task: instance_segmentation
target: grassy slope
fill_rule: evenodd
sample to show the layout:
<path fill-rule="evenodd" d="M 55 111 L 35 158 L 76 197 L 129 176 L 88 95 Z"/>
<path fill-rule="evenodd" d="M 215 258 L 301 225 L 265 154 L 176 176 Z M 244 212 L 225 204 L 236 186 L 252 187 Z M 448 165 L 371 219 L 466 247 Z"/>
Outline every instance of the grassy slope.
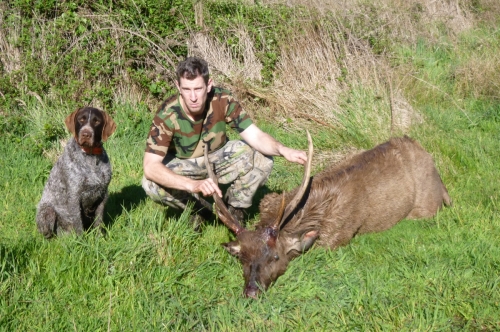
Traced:
<path fill-rule="evenodd" d="M 118 131 L 106 145 L 114 167 L 108 210 L 109 237 L 103 238 L 90 234 L 80 238 L 66 237 L 47 242 L 37 234 L 34 223 L 36 205 L 51 165 L 47 159 L 32 154 L 20 143 L 0 144 L 2 181 L 0 236 L 0 329 L 17 331 L 38 330 L 186 330 L 274 330 L 278 331 L 301 330 L 499 330 L 500 293 L 499 288 L 500 250 L 497 244 L 500 236 L 498 181 L 500 112 L 499 105 L 465 96 L 458 107 L 448 96 L 453 93 L 453 84 L 449 80 L 451 69 L 467 59 L 461 53 L 444 55 L 438 50 L 423 48 L 408 51 L 405 61 L 413 62 L 421 71 L 415 75 L 428 83 L 416 80 L 413 88 L 414 102 L 427 118 L 426 124 L 413 128 L 412 134 L 434 155 L 440 171 L 454 201 L 454 207 L 445 210 L 432 220 L 404 221 L 389 231 L 355 238 L 349 246 L 333 251 L 316 248 L 294 261 L 285 275 L 257 301 L 241 298 L 241 267 L 218 245 L 232 237 L 224 227 L 214 223 L 206 225 L 201 234 L 196 233 L 186 224 L 187 214 L 173 214 L 145 199 L 140 184 L 145 131 L 151 114 L 139 109 L 141 121 L 131 121 L 134 110 L 125 104 L 116 108 Z M 299 182 L 300 167 L 292 167 L 292 175 L 288 164 L 279 158 L 268 190 L 284 189 L 283 180 Z M 305 140 L 289 139 L 285 131 L 265 124 L 281 140 L 297 147 L 305 146 Z M 330 137 L 333 142 L 341 140 L 342 133 L 325 130 L 321 137 Z M 335 144 L 318 139 L 316 143 L 318 151 L 331 149 Z M 464 40 L 464 53 L 473 52 Z"/>

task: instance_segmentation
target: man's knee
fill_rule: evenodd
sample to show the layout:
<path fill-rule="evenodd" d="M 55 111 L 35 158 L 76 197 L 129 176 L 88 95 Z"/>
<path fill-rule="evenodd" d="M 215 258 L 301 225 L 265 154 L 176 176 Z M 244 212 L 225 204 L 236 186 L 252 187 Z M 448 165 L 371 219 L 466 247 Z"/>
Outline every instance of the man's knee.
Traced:
<path fill-rule="evenodd" d="M 274 163 L 274 161 L 272 157 L 268 156 L 266 156 L 257 151 L 255 151 L 254 158 L 254 168 L 259 169 L 266 178 L 267 179 L 271 173 Z"/>
<path fill-rule="evenodd" d="M 142 182 L 142 186 L 147 196 L 157 203 L 177 209 L 185 209 L 186 206 L 183 202 L 188 192 L 184 192 L 178 191 L 175 193 L 171 193 L 160 186 L 154 182 L 147 179 L 143 175 Z"/>
<path fill-rule="evenodd" d="M 158 185 L 155 183 L 149 180 L 144 176 L 142 178 L 142 186 L 147 196 L 151 198 L 156 201 L 157 200 L 156 198 L 158 195 Z"/>
<path fill-rule="evenodd" d="M 233 157 L 246 161 L 246 163 L 240 163 L 239 167 L 241 167 L 240 174 L 245 174 L 254 169 L 258 169 L 267 176 L 271 173 L 273 166 L 273 158 L 269 156 L 266 156 L 250 147 L 246 142 L 242 141 L 237 141 L 230 147 L 236 151 Z"/>

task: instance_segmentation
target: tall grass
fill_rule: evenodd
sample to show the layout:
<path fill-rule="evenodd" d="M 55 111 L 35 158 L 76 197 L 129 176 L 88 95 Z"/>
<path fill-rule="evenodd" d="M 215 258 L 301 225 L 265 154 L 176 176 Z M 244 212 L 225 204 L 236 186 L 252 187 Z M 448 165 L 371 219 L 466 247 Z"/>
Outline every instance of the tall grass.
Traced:
<path fill-rule="evenodd" d="M 197 2 L 195 12 L 190 2 L 123 2 L 116 12 L 96 1 L 78 3 L 75 8 L 63 0 L 53 12 L 49 3 L 38 2 L 27 12 L 24 3 L 4 2 L 0 33 L 0 155 L 0 331 L 106 330 L 183 331 L 312 331 L 411 331 L 500 330 L 500 279 L 500 223 L 498 182 L 500 111 L 497 92 L 500 82 L 498 28 L 500 9 L 496 1 L 379 1 L 372 3 L 361 1 L 344 2 L 288 1 L 286 6 L 270 0 L 261 3 L 221 1 Z M 214 217 L 196 233 L 187 222 L 191 211 L 173 211 L 149 201 L 140 186 L 145 140 L 155 108 L 171 89 L 172 65 L 188 53 L 207 57 L 216 81 L 234 90 L 260 126 L 286 144 L 303 150 L 306 146 L 305 127 L 313 133 L 315 172 L 357 150 L 369 148 L 392 135 L 408 134 L 416 138 L 431 153 L 455 204 L 429 220 L 403 221 L 389 231 L 356 237 L 348 246 L 332 251 L 317 246 L 291 263 L 287 272 L 257 300 L 242 298 L 241 266 L 219 244 L 232 239 L 232 234 Z M 51 168 L 69 135 L 64 129 L 63 118 L 77 107 L 87 103 L 107 109 L 117 124 L 117 130 L 105 145 L 114 169 L 105 218 L 107 237 L 91 232 L 80 237 L 66 236 L 47 241 L 37 233 L 35 223 L 36 206 Z M 275 157 L 275 167 L 267 185 L 258 192 L 250 212 L 250 225 L 258 219 L 257 202 L 269 191 L 289 190 L 300 183 L 302 168 Z"/>

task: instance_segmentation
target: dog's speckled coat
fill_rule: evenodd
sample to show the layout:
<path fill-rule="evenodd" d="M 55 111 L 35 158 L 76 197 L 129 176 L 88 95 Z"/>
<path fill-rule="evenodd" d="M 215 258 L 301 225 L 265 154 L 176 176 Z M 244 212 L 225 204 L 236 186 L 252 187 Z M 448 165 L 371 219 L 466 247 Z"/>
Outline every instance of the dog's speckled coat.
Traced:
<path fill-rule="evenodd" d="M 67 144 L 63 153 L 53 167 L 45 186 L 38 208 L 36 219 L 38 230 L 47 238 L 63 233 L 73 231 L 78 234 L 92 226 L 97 227 L 101 225 L 103 220 L 104 207 L 108 196 L 107 191 L 112 176 L 111 163 L 102 144 L 116 129 L 116 125 L 110 116 L 104 112 L 92 107 L 85 107 L 76 110 L 66 118 L 65 123 L 68 129 L 73 135 Z"/>

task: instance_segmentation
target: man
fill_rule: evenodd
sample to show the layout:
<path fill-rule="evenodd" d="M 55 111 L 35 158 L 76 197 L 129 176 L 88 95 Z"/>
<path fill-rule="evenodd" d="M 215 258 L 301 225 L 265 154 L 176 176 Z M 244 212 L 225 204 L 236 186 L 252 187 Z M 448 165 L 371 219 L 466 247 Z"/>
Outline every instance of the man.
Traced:
<path fill-rule="evenodd" d="M 176 86 L 179 93 L 167 99 L 160 107 L 154 118 L 149 134 L 143 162 L 144 174 L 142 185 L 148 196 L 156 202 L 176 208 L 185 209 L 188 201 L 194 200 L 196 209 L 200 209 L 205 201 L 198 195 L 209 196 L 215 193 L 222 197 L 220 188 L 207 175 L 203 154 L 204 145 L 209 144 L 209 160 L 220 183 L 231 184 L 224 198 L 230 212 L 241 222 L 244 217 L 243 210 L 251 206 L 253 197 L 257 189 L 265 183 L 272 169 L 273 163 L 271 156 L 283 156 L 289 161 L 304 164 L 308 158 L 306 152 L 288 148 L 258 128 L 229 91 L 214 86 L 210 77 L 207 63 L 201 58 L 190 57 L 178 64 Z M 226 134 L 227 125 L 236 130 L 244 141 L 229 141 Z"/>

